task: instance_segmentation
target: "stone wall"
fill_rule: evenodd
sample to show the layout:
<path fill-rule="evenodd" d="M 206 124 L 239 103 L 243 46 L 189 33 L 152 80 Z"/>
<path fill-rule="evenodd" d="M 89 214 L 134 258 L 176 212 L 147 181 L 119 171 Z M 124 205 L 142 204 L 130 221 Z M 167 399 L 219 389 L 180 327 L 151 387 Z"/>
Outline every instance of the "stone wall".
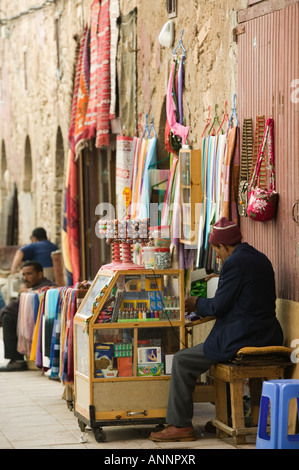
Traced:
<path fill-rule="evenodd" d="M 1 29 L 0 42 L 0 78 L 4 87 L 4 99 L 0 106 L 0 141 L 5 146 L 6 166 L 0 159 L 0 173 L 3 178 L 5 169 L 9 188 L 16 181 L 19 200 L 19 244 L 27 243 L 33 225 L 44 225 L 51 239 L 58 242 L 60 197 L 56 192 L 63 178 L 57 176 L 57 159 L 64 169 L 67 157 L 67 137 L 70 116 L 77 42 L 82 32 L 84 22 L 89 21 L 91 0 L 57 0 L 56 4 L 33 0 L 13 1 L 1 0 L 0 5 L 2 20 L 24 12 L 20 17 L 7 22 Z M 185 67 L 185 87 L 183 97 L 186 124 L 190 126 L 190 141 L 196 149 L 200 144 L 200 138 L 210 105 L 213 119 L 216 103 L 221 120 L 226 99 L 231 113 L 232 97 L 236 91 L 236 45 L 233 41 L 232 30 L 236 23 L 236 10 L 244 7 L 247 0 L 183 1 L 177 0 L 177 17 L 172 19 L 175 29 L 174 47 L 177 43 L 183 28 L 183 43 L 187 51 Z M 146 113 L 154 117 L 155 128 L 159 137 L 159 159 L 164 153 L 165 101 L 167 84 L 172 58 L 172 48 L 168 49 L 159 44 L 158 36 L 164 24 L 168 19 L 165 2 L 153 1 L 120 0 L 120 11 L 125 14 L 137 6 L 138 11 L 137 30 L 138 36 L 137 69 L 138 81 L 138 111 L 142 116 L 143 125 Z M 42 9 L 29 12 L 29 7 L 43 5 Z M 58 134 L 61 138 L 57 149 Z M 3 203 L 3 196 L 0 202 L 0 210 Z"/>
<path fill-rule="evenodd" d="M 24 0 L 15 2 L 1 1 L 1 18 L 10 18 L 21 12 L 25 14 L 1 27 L 0 52 L 1 73 L 4 89 L 4 102 L 0 106 L 0 140 L 4 142 L 7 165 L 7 177 L 10 184 L 16 181 L 19 198 L 19 244 L 27 243 L 33 226 L 45 226 L 50 238 L 55 242 L 57 215 L 55 211 L 56 161 L 57 150 L 56 146 L 59 129 L 63 138 L 63 146 L 64 152 L 58 151 L 59 158 L 64 158 L 63 166 L 65 166 L 67 153 L 67 139 L 72 96 L 75 54 L 77 45 L 76 38 L 82 31 L 83 11 L 80 0 L 58 1 L 57 5 L 47 4 L 42 9 L 30 12 L 29 7 L 41 5 L 41 1 Z"/>

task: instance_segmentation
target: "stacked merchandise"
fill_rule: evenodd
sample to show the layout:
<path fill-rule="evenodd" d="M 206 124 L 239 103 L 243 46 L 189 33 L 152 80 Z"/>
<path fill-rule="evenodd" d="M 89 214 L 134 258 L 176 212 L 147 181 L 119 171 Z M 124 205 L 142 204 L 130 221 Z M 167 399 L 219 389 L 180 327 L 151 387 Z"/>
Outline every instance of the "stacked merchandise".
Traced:
<path fill-rule="evenodd" d="M 233 112 L 229 121 L 227 130 L 225 134 L 220 134 L 221 126 L 219 128 L 215 136 L 213 131 L 207 137 L 202 137 L 202 175 L 203 201 L 199 229 L 198 250 L 196 264 L 198 268 L 206 268 L 207 272 L 217 271 L 218 267 L 216 262 L 216 258 L 208 242 L 211 228 L 211 225 L 222 217 L 226 217 L 238 224 L 239 222 L 237 207 L 240 161 L 239 149 L 240 145 L 238 121 L 236 116 L 234 107 Z M 234 116 L 237 124 L 232 127 L 232 120 Z M 213 130 L 213 124 L 210 130 Z"/>

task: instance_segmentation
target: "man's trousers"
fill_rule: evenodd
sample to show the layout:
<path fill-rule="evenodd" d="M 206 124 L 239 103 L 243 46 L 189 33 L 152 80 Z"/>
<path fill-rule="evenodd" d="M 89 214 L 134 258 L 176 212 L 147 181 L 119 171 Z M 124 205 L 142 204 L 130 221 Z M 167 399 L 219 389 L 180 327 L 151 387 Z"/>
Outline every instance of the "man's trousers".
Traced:
<path fill-rule="evenodd" d="M 216 363 L 206 358 L 203 352 L 203 343 L 202 343 L 193 347 L 180 350 L 174 355 L 172 365 L 170 390 L 169 395 L 166 420 L 167 424 L 171 424 L 178 427 L 188 427 L 192 426 L 193 410 L 193 394 L 196 380 L 199 376 L 207 371 L 212 364 Z"/>

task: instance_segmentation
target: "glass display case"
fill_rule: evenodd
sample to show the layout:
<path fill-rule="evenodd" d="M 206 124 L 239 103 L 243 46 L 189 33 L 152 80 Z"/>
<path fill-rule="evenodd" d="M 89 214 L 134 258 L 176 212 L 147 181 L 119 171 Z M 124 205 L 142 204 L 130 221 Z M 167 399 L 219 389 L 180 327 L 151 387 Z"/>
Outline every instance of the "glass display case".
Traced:
<path fill-rule="evenodd" d="M 156 270 L 112 271 L 100 269 L 74 318 L 74 358 L 75 378 L 74 382 L 75 394 L 74 408 L 81 430 L 87 425 L 93 429 L 96 439 L 101 442 L 106 437 L 101 427 L 110 425 L 141 424 L 161 424 L 165 422 L 173 354 L 185 345 L 184 284 L 184 270 Z"/>
<path fill-rule="evenodd" d="M 180 179 L 181 201 L 182 209 L 181 213 L 182 217 L 182 231 L 180 239 L 182 243 L 190 245 L 196 245 L 197 243 L 199 217 L 201 212 L 202 196 L 203 198 L 201 179 L 201 151 L 187 148 L 182 148 L 180 151 Z"/>

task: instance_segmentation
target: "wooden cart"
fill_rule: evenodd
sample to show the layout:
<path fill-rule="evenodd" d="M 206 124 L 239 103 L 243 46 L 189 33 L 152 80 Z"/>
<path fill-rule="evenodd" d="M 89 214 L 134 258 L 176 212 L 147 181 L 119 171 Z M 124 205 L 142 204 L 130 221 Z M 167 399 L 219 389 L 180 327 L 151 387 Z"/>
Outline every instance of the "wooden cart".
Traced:
<path fill-rule="evenodd" d="M 163 425 L 165 420 L 170 381 L 170 367 L 172 355 L 181 348 L 185 347 L 184 288 L 184 270 L 161 270 L 157 271 L 141 269 L 129 271 L 119 271 L 99 270 L 74 319 L 74 391 L 75 395 L 74 412 L 78 419 L 80 430 L 84 430 L 86 425 L 91 427 L 98 442 L 104 441 L 106 436 L 102 428 L 106 426 L 141 424 L 152 424 Z"/>

